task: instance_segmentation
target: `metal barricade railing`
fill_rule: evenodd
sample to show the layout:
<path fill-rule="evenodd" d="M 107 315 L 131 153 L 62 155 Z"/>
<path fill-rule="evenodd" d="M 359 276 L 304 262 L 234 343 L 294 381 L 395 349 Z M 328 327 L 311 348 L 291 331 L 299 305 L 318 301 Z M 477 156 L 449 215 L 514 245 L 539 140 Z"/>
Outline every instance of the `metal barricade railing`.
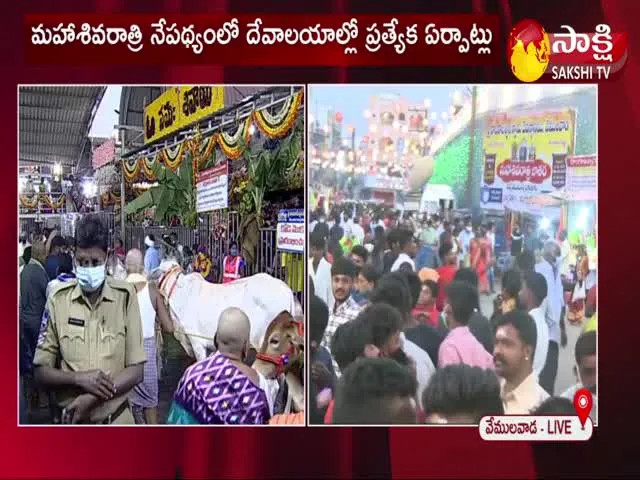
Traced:
<path fill-rule="evenodd" d="M 181 227 L 169 227 L 153 226 L 149 227 L 130 225 L 125 226 L 125 234 L 123 239 L 126 249 L 136 248 L 144 250 L 144 239 L 146 235 L 153 234 L 157 239 L 164 235 L 174 234 L 179 243 L 190 248 L 204 246 L 217 269 L 221 268 L 223 258 L 228 252 L 229 241 L 238 239 L 241 219 L 238 212 L 223 209 L 199 216 L 197 228 Z M 246 265 L 246 275 L 252 275 L 258 273 L 267 273 L 286 282 L 301 302 L 303 301 L 305 263 L 303 254 L 278 251 L 276 247 L 276 229 L 270 228 L 261 228 L 259 232 L 259 239 L 255 261 Z"/>
<path fill-rule="evenodd" d="M 38 218 L 33 216 L 19 216 L 19 235 L 25 235 L 27 239 L 31 239 L 31 235 L 41 233 L 45 226 L 56 228 L 60 231 L 63 214 L 56 214 L 54 215 L 49 215 Z M 115 237 L 119 236 L 119 229 L 116 229 L 115 215 L 110 212 L 99 212 L 92 214 L 98 216 L 108 231 L 108 245 L 112 245 Z"/>

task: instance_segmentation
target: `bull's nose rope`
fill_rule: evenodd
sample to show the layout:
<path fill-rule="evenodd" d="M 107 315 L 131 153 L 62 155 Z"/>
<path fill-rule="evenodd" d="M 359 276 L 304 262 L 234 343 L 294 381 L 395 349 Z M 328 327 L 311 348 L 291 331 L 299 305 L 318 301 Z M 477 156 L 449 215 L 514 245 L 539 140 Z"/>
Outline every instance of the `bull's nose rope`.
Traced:
<path fill-rule="evenodd" d="M 187 332 L 181 329 L 174 329 L 174 334 L 182 334 L 186 336 L 191 337 L 197 338 L 213 342 L 214 338 Z"/>

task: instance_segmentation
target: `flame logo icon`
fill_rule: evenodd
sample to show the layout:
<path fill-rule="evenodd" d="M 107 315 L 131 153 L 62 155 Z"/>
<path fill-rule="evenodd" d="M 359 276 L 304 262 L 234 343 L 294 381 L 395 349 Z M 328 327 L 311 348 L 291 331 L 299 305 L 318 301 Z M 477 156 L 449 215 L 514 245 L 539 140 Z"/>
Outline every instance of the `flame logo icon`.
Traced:
<path fill-rule="evenodd" d="M 541 78 L 548 66 L 551 51 L 549 38 L 543 27 L 537 22 L 533 20 L 523 20 L 514 26 L 509 35 L 507 48 L 508 62 L 515 77 L 521 81 L 529 83 L 534 82 Z"/>

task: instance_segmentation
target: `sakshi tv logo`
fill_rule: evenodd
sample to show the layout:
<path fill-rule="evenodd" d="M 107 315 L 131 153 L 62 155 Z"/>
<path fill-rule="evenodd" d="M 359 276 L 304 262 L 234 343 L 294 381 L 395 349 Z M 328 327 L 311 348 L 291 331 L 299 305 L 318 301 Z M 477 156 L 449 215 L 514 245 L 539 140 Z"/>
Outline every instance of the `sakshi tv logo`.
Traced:
<path fill-rule="evenodd" d="M 572 82 L 577 81 L 595 82 L 608 80 L 623 67 L 628 55 L 626 33 L 612 33 L 609 24 L 598 24 L 593 33 L 577 33 L 574 28 L 568 25 L 561 25 L 561 33 L 548 33 L 541 24 L 534 20 L 526 19 L 515 25 L 509 34 L 507 49 L 507 60 L 513 74 L 520 81 L 529 83 L 539 81 L 545 74 L 552 80 Z"/>

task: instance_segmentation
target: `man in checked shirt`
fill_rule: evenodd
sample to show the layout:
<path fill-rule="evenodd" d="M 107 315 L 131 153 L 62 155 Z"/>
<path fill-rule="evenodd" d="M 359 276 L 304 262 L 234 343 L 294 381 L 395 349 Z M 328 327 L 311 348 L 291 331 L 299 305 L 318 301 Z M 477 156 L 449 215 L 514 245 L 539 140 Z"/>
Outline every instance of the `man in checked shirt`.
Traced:
<path fill-rule="evenodd" d="M 344 257 L 339 257 L 334 260 L 331 269 L 332 285 L 332 289 L 335 301 L 334 307 L 330 314 L 326 330 L 321 345 L 330 350 L 332 337 L 339 326 L 356 318 L 360 312 L 361 308 L 351 295 L 354 284 L 354 280 L 357 274 L 357 268 L 353 262 L 349 259 Z M 334 359 L 333 364 L 337 375 L 339 375 L 339 369 L 337 364 Z"/>

